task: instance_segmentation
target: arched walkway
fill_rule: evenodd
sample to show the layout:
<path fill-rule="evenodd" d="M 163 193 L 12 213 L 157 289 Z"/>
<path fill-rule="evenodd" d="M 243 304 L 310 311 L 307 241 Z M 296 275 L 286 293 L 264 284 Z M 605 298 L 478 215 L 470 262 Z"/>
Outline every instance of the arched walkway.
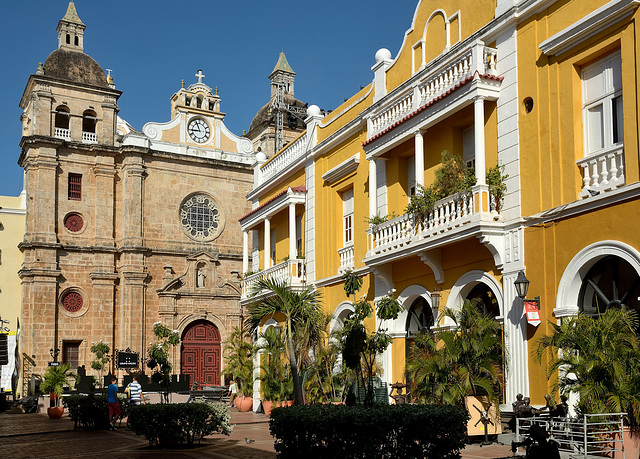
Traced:
<path fill-rule="evenodd" d="M 198 320 L 189 324 L 183 332 L 181 350 L 181 374 L 189 374 L 191 383 L 196 382 L 199 384 L 216 385 L 220 385 L 221 357 L 221 340 L 218 328 L 213 324 L 206 320 Z"/>

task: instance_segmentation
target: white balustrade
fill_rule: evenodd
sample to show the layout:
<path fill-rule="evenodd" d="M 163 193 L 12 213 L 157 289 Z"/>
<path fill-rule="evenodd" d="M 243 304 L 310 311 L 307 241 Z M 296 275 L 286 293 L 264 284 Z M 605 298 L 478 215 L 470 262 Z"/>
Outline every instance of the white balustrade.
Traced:
<path fill-rule="evenodd" d="M 372 117 L 369 124 L 367 135 L 369 139 L 390 127 L 395 123 L 427 103 L 445 94 L 467 78 L 473 77 L 476 71 L 481 74 L 497 75 L 497 49 L 489 48 L 478 42 L 474 42 L 460 51 L 452 54 L 451 58 L 427 73 L 418 81 L 394 98 L 377 114 Z"/>
<path fill-rule="evenodd" d="M 373 226 L 368 230 L 369 238 L 369 256 L 399 249 L 412 243 L 429 238 L 434 238 L 468 223 L 474 214 L 473 192 L 459 192 L 436 202 L 433 209 L 429 212 L 417 215 L 405 214 L 382 224 Z"/>
<path fill-rule="evenodd" d="M 242 293 L 243 297 L 247 297 L 255 292 L 257 282 L 262 279 L 267 279 L 279 282 L 285 282 L 291 286 L 302 285 L 305 281 L 306 276 L 305 267 L 305 259 L 295 259 L 293 260 L 287 260 L 276 265 L 270 268 L 251 275 L 242 280 Z"/>
<path fill-rule="evenodd" d="M 340 256 L 340 262 L 339 273 L 342 274 L 347 271 L 354 269 L 354 247 L 352 244 L 351 246 L 345 247 L 338 250 L 339 258 Z"/>
<path fill-rule="evenodd" d="M 305 133 L 299 137 L 274 156 L 266 163 L 261 167 L 262 179 L 263 182 L 269 179 L 285 169 L 299 158 L 306 154 L 308 143 L 308 135 Z"/>
<path fill-rule="evenodd" d="M 85 132 L 83 130 L 82 135 L 82 142 L 85 143 L 97 143 L 97 133 Z"/>
<path fill-rule="evenodd" d="M 61 128 L 55 127 L 54 130 L 54 137 L 60 139 L 69 141 L 71 138 L 70 133 L 70 129 L 65 128 Z"/>
<path fill-rule="evenodd" d="M 592 155 L 577 161 L 577 165 L 581 168 L 583 177 L 583 188 L 579 195 L 580 198 L 586 198 L 606 191 L 613 190 L 625 184 L 625 176 L 624 151 L 622 147 Z"/>

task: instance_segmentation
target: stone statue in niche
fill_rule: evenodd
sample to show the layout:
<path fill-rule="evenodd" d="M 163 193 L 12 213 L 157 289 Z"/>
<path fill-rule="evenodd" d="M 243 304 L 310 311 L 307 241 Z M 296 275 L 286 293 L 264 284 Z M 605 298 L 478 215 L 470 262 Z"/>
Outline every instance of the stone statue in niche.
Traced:
<path fill-rule="evenodd" d="M 204 272 L 204 266 L 200 265 L 199 265 L 196 270 L 196 287 L 199 288 L 204 288 L 205 286 L 206 276 Z"/>

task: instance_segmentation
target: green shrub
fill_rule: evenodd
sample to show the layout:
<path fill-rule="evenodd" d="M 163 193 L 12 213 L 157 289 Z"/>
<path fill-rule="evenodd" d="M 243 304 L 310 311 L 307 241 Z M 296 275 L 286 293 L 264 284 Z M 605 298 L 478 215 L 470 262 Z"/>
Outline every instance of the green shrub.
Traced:
<path fill-rule="evenodd" d="M 191 403 L 144 405 L 133 406 L 129 408 L 129 424 L 134 432 L 148 440 L 150 445 L 158 445 L 166 447 L 186 445 L 190 446 L 197 440 L 199 444 L 204 436 L 217 432 L 227 435 L 231 434 L 232 428 L 226 405 L 217 403 L 195 402 Z"/>
<path fill-rule="evenodd" d="M 270 433 L 276 438 L 275 448 L 282 459 L 305 457 L 309 458 L 326 457 L 353 458 L 432 458 L 436 459 L 460 457 L 459 451 L 464 445 L 468 416 L 464 409 L 450 405 L 381 405 L 348 407 L 343 405 L 297 405 L 286 408 L 276 408 L 271 412 Z"/>
<path fill-rule="evenodd" d="M 109 429 L 107 395 L 92 395 L 72 395 L 63 397 L 63 403 L 70 417 L 74 422 L 74 429 L 82 428 L 85 429 Z M 129 408 L 126 398 L 123 394 L 119 394 L 118 399 L 121 409 L 121 417 L 126 417 Z"/>

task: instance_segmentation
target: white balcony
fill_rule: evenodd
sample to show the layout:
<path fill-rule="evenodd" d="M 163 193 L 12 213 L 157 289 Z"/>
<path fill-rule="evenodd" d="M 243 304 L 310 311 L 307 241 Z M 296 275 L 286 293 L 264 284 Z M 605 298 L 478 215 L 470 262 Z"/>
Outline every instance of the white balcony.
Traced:
<path fill-rule="evenodd" d="M 342 274 L 349 270 L 354 270 L 354 247 L 355 246 L 351 245 L 338 250 L 340 261 L 339 273 Z"/>
<path fill-rule="evenodd" d="M 368 265 L 375 265 L 384 262 L 408 257 L 441 245 L 467 238 L 476 237 L 481 239 L 489 232 L 495 235 L 496 229 L 500 230 L 502 224 L 497 222 L 499 215 L 486 185 L 477 185 L 469 192 L 460 192 L 436 202 L 433 209 L 429 212 L 417 215 L 405 214 L 381 224 L 372 226 L 367 230 L 368 238 L 368 251 L 364 261 Z"/>
<path fill-rule="evenodd" d="M 625 176 L 624 151 L 622 145 L 618 148 L 594 154 L 577 161 L 577 165 L 581 168 L 583 177 L 583 187 L 579 195 L 579 197 L 584 199 L 597 194 L 615 189 L 625 184 Z"/>
<path fill-rule="evenodd" d="M 85 132 L 83 130 L 82 135 L 82 142 L 85 143 L 97 143 L 97 133 Z"/>
<path fill-rule="evenodd" d="M 69 141 L 71 140 L 70 131 L 70 129 L 65 128 L 61 128 L 55 127 L 54 130 L 54 137 L 60 139 L 64 140 Z"/>
<path fill-rule="evenodd" d="M 292 287 L 303 287 L 306 283 L 306 259 L 295 259 L 293 260 L 287 260 L 267 269 L 246 277 L 242 281 L 242 300 L 248 299 L 252 294 L 256 293 L 260 296 L 260 292 L 255 291 L 257 283 L 260 279 L 267 279 L 279 282 L 285 282 Z"/>
<path fill-rule="evenodd" d="M 292 164 L 305 155 L 309 146 L 309 136 L 307 132 L 305 132 L 275 155 L 261 167 L 261 179 L 260 183 L 263 183 L 286 169 Z"/>
<path fill-rule="evenodd" d="M 383 105 L 381 110 L 374 114 L 369 121 L 366 139 L 370 139 L 401 121 L 408 115 L 430 102 L 435 101 L 444 96 L 460 85 L 474 78 L 477 72 L 478 76 L 497 76 L 496 64 L 497 60 L 497 50 L 485 46 L 480 42 L 473 42 L 460 50 L 452 53 L 451 57 L 428 69 L 422 77 Z"/>

